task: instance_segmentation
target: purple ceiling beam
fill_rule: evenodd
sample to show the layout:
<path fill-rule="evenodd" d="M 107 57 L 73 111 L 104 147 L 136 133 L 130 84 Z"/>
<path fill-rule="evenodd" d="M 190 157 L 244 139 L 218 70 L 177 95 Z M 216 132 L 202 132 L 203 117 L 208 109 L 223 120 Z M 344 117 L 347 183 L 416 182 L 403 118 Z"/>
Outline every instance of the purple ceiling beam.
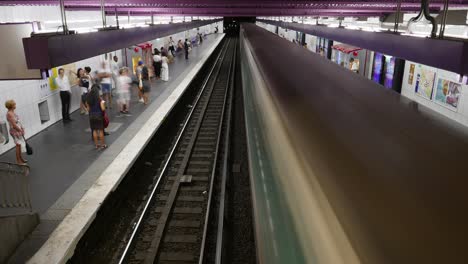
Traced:
<path fill-rule="evenodd" d="M 459 74 L 468 75 L 468 42 L 461 41 L 403 36 L 397 34 L 384 32 L 369 32 L 357 30 L 352 30 L 340 28 L 332 28 L 324 26 L 320 26 L 265 20 L 256 20 L 266 23 L 279 26 L 293 30 L 307 33 L 308 34 L 334 40 L 366 49 L 382 53 L 442 69 L 454 72 Z"/>
<path fill-rule="evenodd" d="M 210 24 L 219 20 L 205 20 L 203 21 L 196 21 L 184 23 L 167 24 L 157 25 L 149 27 L 134 28 L 96 32 L 80 34 L 48 36 L 38 36 L 27 38 L 23 38 L 23 42 L 27 63 L 29 69 L 46 69 L 82 60 L 88 58 L 134 45 L 176 33 Z"/>

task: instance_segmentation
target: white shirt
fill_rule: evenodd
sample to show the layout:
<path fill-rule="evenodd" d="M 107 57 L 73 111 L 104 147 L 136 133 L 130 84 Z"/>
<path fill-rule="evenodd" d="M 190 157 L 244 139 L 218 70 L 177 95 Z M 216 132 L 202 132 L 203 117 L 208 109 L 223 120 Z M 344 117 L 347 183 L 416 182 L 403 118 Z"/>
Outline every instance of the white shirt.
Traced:
<path fill-rule="evenodd" d="M 175 44 L 174 40 L 170 39 L 169 40 L 168 42 L 169 46 L 174 46 Z"/>
<path fill-rule="evenodd" d="M 118 77 L 119 82 L 118 91 L 120 93 L 125 93 L 130 92 L 130 88 L 131 84 L 132 81 L 130 77 L 123 75 L 122 75 Z"/>
<path fill-rule="evenodd" d="M 69 80 L 67 76 L 65 74 L 62 79 L 59 75 L 55 80 L 55 81 L 57 85 L 60 89 L 60 91 L 66 91 L 71 92 L 71 88 Z"/>
<path fill-rule="evenodd" d="M 98 71 L 98 73 L 106 73 L 111 74 L 110 70 L 106 67 L 104 68 L 100 68 Z M 111 82 L 111 81 L 110 77 L 106 77 L 101 79 L 101 83 L 105 83 L 110 84 Z"/>
<path fill-rule="evenodd" d="M 161 56 L 159 55 L 154 55 L 153 58 L 154 61 L 157 62 L 161 61 Z"/>
<path fill-rule="evenodd" d="M 117 62 L 113 61 L 112 62 L 112 71 L 115 76 L 118 76 L 119 74 L 119 66 Z"/>

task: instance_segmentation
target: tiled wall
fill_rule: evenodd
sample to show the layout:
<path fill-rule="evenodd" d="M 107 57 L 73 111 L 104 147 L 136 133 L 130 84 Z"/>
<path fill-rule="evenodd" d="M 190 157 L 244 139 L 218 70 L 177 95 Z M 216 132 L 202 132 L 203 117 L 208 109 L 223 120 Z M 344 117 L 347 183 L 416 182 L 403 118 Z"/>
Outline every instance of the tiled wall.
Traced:
<path fill-rule="evenodd" d="M 33 136 L 49 126 L 62 119 L 61 112 L 61 103 L 58 89 L 51 93 L 48 79 L 42 80 L 26 80 L 4 81 L 0 81 L 0 120 L 6 121 L 6 116 L 7 110 L 4 106 L 5 101 L 11 99 L 15 100 L 17 104 L 16 112 L 19 117 L 21 122 L 25 128 L 26 138 Z M 104 56 L 98 56 L 81 61 L 75 63 L 77 69 L 89 66 L 94 70 L 99 68 L 100 63 L 104 58 Z M 81 92 L 79 86 L 73 86 L 72 91 L 71 112 L 79 109 Z M 46 100 L 47 101 L 49 112 L 50 120 L 42 124 L 38 104 Z M 15 146 L 10 136 L 10 143 L 0 146 L 0 154 Z M 121 59 L 121 50 L 112 52 L 112 55 L 116 54 Z"/>

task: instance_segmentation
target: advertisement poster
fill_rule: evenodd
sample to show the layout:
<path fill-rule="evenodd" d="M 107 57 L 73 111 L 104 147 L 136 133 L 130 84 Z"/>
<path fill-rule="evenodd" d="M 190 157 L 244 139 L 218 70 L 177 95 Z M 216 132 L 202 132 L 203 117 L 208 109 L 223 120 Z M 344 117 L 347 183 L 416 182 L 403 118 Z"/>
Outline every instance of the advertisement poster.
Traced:
<path fill-rule="evenodd" d="M 136 68 L 138 67 L 138 63 L 141 59 L 141 56 L 133 56 L 132 59 L 132 64 L 133 74 L 136 75 Z"/>
<path fill-rule="evenodd" d="M 385 62 L 386 60 L 385 66 L 386 70 L 385 71 L 385 76 L 384 87 L 388 88 L 392 88 L 393 86 L 393 81 L 395 66 L 395 57 L 389 56 L 385 56 Z"/>
<path fill-rule="evenodd" d="M 439 79 L 438 82 L 436 91 L 435 100 L 438 103 L 451 109 L 456 111 L 458 106 L 459 101 L 461 94 L 461 90 L 462 88 L 461 84 L 442 79 Z"/>
<path fill-rule="evenodd" d="M 374 59 L 373 71 L 372 80 L 377 83 L 380 83 L 380 80 L 382 72 L 382 62 L 383 56 L 381 53 L 377 53 L 376 51 Z"/>
<path fill-rule="evenodd" d="M 77 79 L 76 74 L 77 68 L 76 70 L 76 66 L 74 63 L 70 63 L 72 64 L 69 64 L 54 68 L 51 69 L 49 80 L 49 85 L 50 89 L 52 92 L 56 90 L 58 88 L 55 82 L 55 78 L 59 77 L 58 76 L 58 69 L 62 67 L 65 71 L 65 73 L 68 77 L 71 85 L 75 84 Z"/>
<path fill-rule="evenodd" d="M 410 67 L 408 80 L 408 84 L 411 85 L 413 84 L 414 77 L 415 65 L 416 64 L 410 64 Z"/>
<path fill-rule="evenodd" d="M 433 88 L 435 79 L 435 72 L 432 71 L 424 68 L 421 68 L 421 70 L 419 74 L 417 74 L 416 84 L 415 88 L 415 92 L 419 95 L 430 100 L 432 97 Z"/>

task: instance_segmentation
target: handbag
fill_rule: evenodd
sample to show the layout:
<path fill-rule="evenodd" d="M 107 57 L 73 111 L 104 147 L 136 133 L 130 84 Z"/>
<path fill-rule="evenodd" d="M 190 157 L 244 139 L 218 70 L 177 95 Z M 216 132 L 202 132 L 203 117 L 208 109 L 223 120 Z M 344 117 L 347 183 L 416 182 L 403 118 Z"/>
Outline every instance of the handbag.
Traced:
<path fill-rule="evenodd" d="M 138 88 L 141 90 L 143 90 L 143 83 L 141 77 L 139 79 L 139 84 Z"/>
<path fill-rule="evenodd" d="M 33 153 L 33 149 L 28 143 L 24 137 L 23 135 L 23 139 L 25 143 L 26 150 L 26 154 L 28 155 L 32 155 Z"/>
<path fill-rule="evenodd" d="M 103 111 L 104 124 L 104 128 L 107 128 L 109 125 L 110 121 L 106 111 Z"/>

